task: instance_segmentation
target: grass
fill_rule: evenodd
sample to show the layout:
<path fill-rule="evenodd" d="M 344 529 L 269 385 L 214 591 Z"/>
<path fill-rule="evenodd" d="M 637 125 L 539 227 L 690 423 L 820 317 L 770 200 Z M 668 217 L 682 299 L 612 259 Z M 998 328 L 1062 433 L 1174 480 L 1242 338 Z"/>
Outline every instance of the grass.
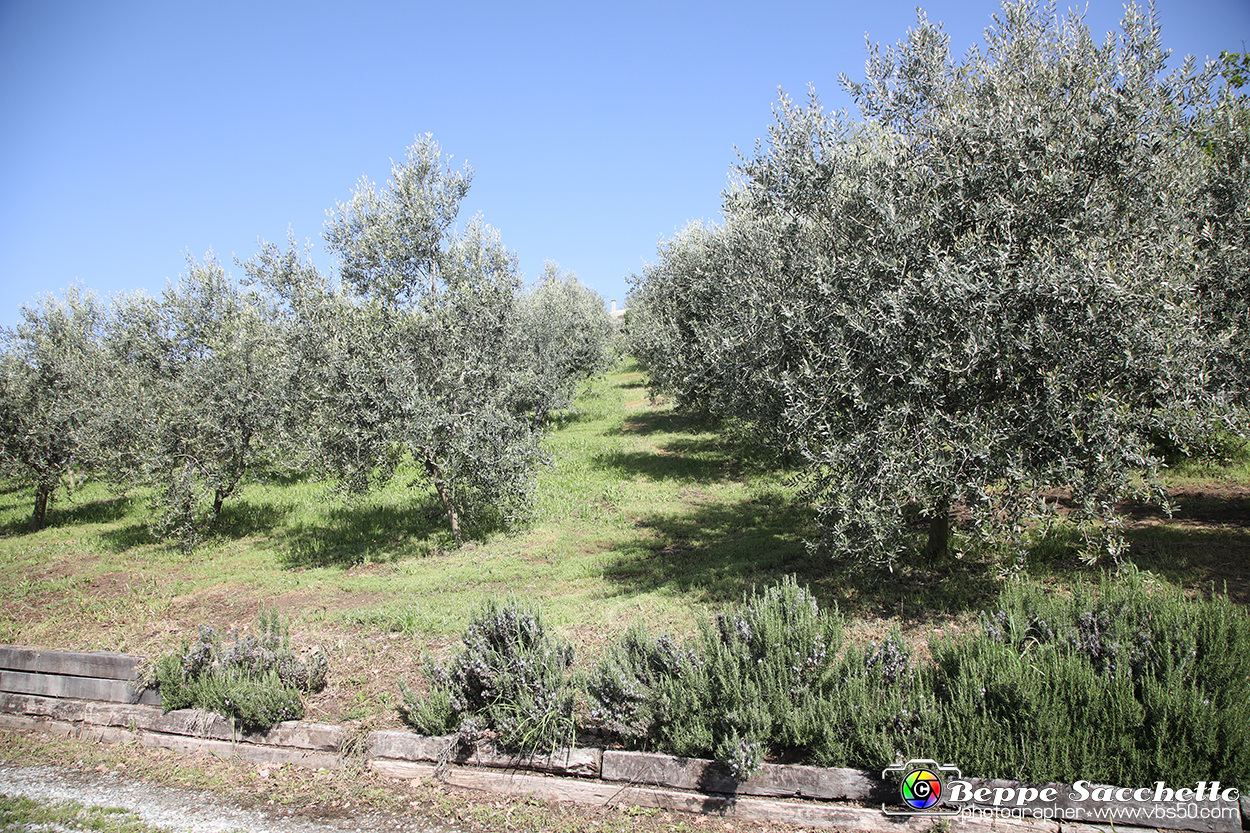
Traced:
<path fill-rule="evenodd" d="M 432 491 L 403 473 L 384 490 L 348 502 L 320 483 L 299 476 L 249 484 L 223 512 L 222 531 L 187 556 L 147 535 L 144 495 L 113 496 L 100 484 L 89 484 L 52 505 L 46 529 L 30 535 L 25 530 L 30 497 L 21 490 L 0 491 L 0 641 L 59 648 L 121 650 L 153 655 L 173 649 L 203 621 L 225 633 L 250 626 L 261 606 L 274 604 L 289 619 L 297 644 L 322 643 L 330 657 L 331 685 L 311 716 L 320 719 L 367 712 L 358 692 L 367 691 L 377 720 L 392 717 L 396 677 L 417 677 L 421 654 L 445 655 L 481 604 L 512 591 L 540 605 L 548 622 L 588 656 L 635 620 L 683 632 L 711 609 L 738 598 L 759 580 L 797 570 L 817 577 L 825 571 L 807 563 L 801 536 L 809 517 L 795 502 L 786 475 L 740 446 L 647 400 L 638 370 L 627 368 L 587 386 L 577 408 L 548 439 L 551 465 L 538 472 L 531 525 L 516 534 L 496 533 L 453 549 Z"/>
<path fill-rule="evenodd" d="M 166 829 L 145 824 L 138 814 L 118 808 L 91 806 L 72 801 L 37 801 L 25 798 L 0 795 L 0 830 L 98 831 L 102 833 L 157 833 Z"/>
<path fill-rule="evenodd" d="M 810 587 L 823 608 L 836 607 L 852 620 L 850 639 L 876 639 L 897 626 L 921 645 L 933 631 L 958 633 L 994 602 L 1009 574 L 1000 555 L 975 548 L 962 558 L 899 564 L 893 573 L 856 574 L 806 551 L 813 515 L 797 498 L 791 472 L 773 462 L 758 447 L 647 398 L 642 372 L 626 365 L 590 384 L 547 442 L 552 465 L 537 472 L 532 524 L 516 533 L 495 532 L 454 549 L 431 488 L 407 471 L 379 492 L 348 501 L 307 476 L 283 476 L 249 484 L 224 510 L 221 531 L 187 556 L 147 535 L 145 495 L 116 496 L 98 483 L 58 497 L 41 532 L 25 532 L 32 496 L 9 485 L 0 491 L 0 641 L 53 648 L 122 650 L 153 656 L 174 649 L 204 621 L 223 633 L 252 627 L 262 606 L 275 606 L 290 622 L 295 648 L 321 644 L 330 658 L 330 685 L 309 701 L 309 720 L 352 719 L 374 726 L 397 725 L 397 678 L 420 679 L 421 656 L 446 657 L 471 617 L 486 602 L 513 593 L 539 606 L 548 625 L 577 648 L 579 665 L 587 665 L 634 622 L 680 634 L 758 586 L 791 574 Z M 1140 511 L 1132 529 L 1132 560 L 1177 584 L 1223 588 L 1242 605 L 1250 600 L 1250 454 L 1242 448 L 1227 465 L 1185 464 L 1172 473 L 1184 492 L 1175 521 Z M 1027 569 L 1056 586 L 1099 577 L 1076 556 L 1073 543 L 1060 534 L 1035 550 Z"/>

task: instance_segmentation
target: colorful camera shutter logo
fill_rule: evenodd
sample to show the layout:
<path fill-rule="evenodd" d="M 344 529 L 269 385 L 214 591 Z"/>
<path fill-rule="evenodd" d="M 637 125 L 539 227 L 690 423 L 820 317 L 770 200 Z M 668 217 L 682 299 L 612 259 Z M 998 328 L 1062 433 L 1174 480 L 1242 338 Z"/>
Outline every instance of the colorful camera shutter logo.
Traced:
<path fill-rule="evenodd" d="M 900 790 L 901 796 L 905 804 L 915 810 L 927 810 L 940 802 L 943 789 L 943 785 L 939 776 L 935 771 L 927 768 L 918 768 L 908 772 L 902 780 Z"/>

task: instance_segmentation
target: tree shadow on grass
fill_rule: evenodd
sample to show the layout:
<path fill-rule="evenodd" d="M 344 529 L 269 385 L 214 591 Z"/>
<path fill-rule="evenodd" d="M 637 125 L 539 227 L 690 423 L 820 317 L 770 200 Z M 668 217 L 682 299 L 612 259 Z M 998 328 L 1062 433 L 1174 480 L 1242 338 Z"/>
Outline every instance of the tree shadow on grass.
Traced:
<path fill-rule="evenodd" d="M 59 502 L 49 509 L 48 516 L 49 525 L 116 522 L 125 517 L 131 510 L 133 498 L 128 495 L 119 495 L 114 497 L 80 503 Z"/>
<path fill-rule="evenodd" d="M 99 537 L 103 545 L 114 552 L 123 552 L 136 547 L 159 543 L 145 523 L 139 523 L 122 526 L 102 532 Z"/>
<path fill-rule="evenodd" d="M 1121 507 L 1135 521 L 1156 520 L 1170 527 L 1176 528 L 1213 525 L 1250 531 L 1250 490 L 1237 488 L 1225 490 L 1223 494 L 1203 491 L 1179 491 L 1173 495 L 1174 507 L 1173 516 L 1169 519 L 1158 506 L 1144 504 L 1126 504 Z"/>
<path fill-rule="evenodd" d="M 659 433 L 685 433 L 692 434 L 713 431 L 717 429 L 717 421 L 706 415 L 686 411 L 672 410 L 660 411 L 649 410 L 627 416 L 622 422 L 620 427 L 610 433 L 614 435 L 647 435 Z"/>
<path fill-rule="evenodd" d="M 282 566 L 289 568 L 328 566 L 350 567 L 369 561 L 394 561 L 404 556 L 424 553 L 441 545 L 446 523 L 441 507 L 425 502 L 403 507 L 347 505 L 329 509 L 326 523 L 289 525 L 281 536 L 280 545 Z"/>
<path fill-rule="evenodd" d="M 1242 605 L 1250 605 L 1250 528 L 1226 527 L 1203 527 L 1161 524 L 1133 529 L 1128 534 L 1131 546 L 1128 557 L 1135 565 L 1179 586 L 1227 594 L 1230 600 Z"/>
<path fill-rule="evenodd" d="M 708 484 L 728 480 L 735 477 L 734 471 L 736 467 L 733 461 L 714 457 L 702 457 L 671 453 L 655 453 L 647 451 L 612 451 L 595 455 L 592 462 L 596 468 L 611 471 L 623 479 L 643 478 L 654 481 L 668 481 L 690 484 Z"/>
<path fill-rule="evenodd" d="M 1239 604 L 1250 605 L 1250 490 L 1245 486 L 1232 486 L 1217 494 L 1210 491 L 1178 490 L 1174 496 L 1176 507 L 1171 519 L 1157 506 L 1125 502 L 1118 507 L 1128 522 L 1126 537 L 1130 545 L 1125 560 L 1177 586 L 1222 594 L 1226 588 L 1229 599 Z M 1095 581 L 1108 566 L 1105 561 L 1091 565 L 1081 558 L 1083 542 L 1078 529 L 1060 527 L 1045 546 L 1035 546 L 1030 554 L 1030 562 L 1037 572 L 1054 576 L 1063 581 L 1082 580 Z"/>
<path fill-rule="evenodd" d="M 45 519 L 45 528 L 53 528 L 88 523 L 107 523 L 119 521 L 127 515 L 130 510 L 130 496 L 122 496 L 76 503 L 65 499 L 64 495 L 59 495 L 57 501 L 49 507 Z M 0 536 L 22 535 L 29 532 L 29 514 L 12 519 L 0 527 Z"/>
<path fill-rule="evenodd" d="M 681 518 L 656 513 L 636 523 L 654 534 L 651 539 L 618 545 L 604 576 L 623 595 L 666 590 L 693 597 L 704 603 L 719 604 L 739 602 L 743 596 L 792 574 L 812 591 L 822 608 L 836 608 L 849 617 L 897 617 L 906 622 L 926 622 L 966 611 L 983 609 L 996 600 L 1000 587 L 994 566 L 986 560 L 946 558 L 928 561 L 916 559 L 897 564 L 893 573 L 860 569 L 810 551 L 805 542 L 816 537 L 811 509 L 777 494 L 730 504 L 706 504 Z"/>
<path fill-rule="evenodd" d="M 313 479 L 312 473 L 305 471 L 293 471 L 278 469 L 266 469 L 259 471 L 250 474 L 254 482 L 270 486 L 288 487 L 303 484 Z"/>
<path fill-rule="evenodd" d="M 759 443 L 744 442 L 738 437 L 703 433 L 677 437 L 657 446 L 657 450 L 622 451 L 618 450 L 597 454 L 592 461 L 596 467 L 613 471 L 622 478 L 631 479 L 639 477 L 654 481 L 670 481 L 693 484 L 705 484 L 741 479 L 748 474 L 774 473 L 787 470 L 770 450 Z"/>
<path fill-rule="evenodd" d="M 594 402 L 587 406 L 572 405 L 568 408 L 556 410 L 549 414 L 542 426 L 549 431 L 558 431 L 585 423 L 595 422 L 603 418 L 598 407 Z"/>
<path fill-rule="evenodd" d="M 259 534 L 270 533 L 283 524 L 290 511 L 274 503 L 249 498 L 237 501 L 228 501 L 223 504 L 218 524 L 210 533 L 216 536 L 237 539 Z"/>
<path fill-rule="evenodd" d="M 237 540 L 251 536 L 269 533 L 283 522 L 287 512 L 278 506 L 267 502 L 258 502 L 250 499 L 224 503 L 217 527 L 202 530 L 202 540 L 197 546 L 211 545 L 213 539 L 230 539 Z M 160 543 L 159 539 L 152 534 L 146 522 L 126 525 L 100 533 L 99 538 L 106 547 L 115 552 L 122 552 L 136 547 Z M 121 512 L 114 520 L 122 518 L 127 513 Z M 175 542 L 169 541 L 170 546 L 176 546 Z"/>
<path fill-rule="evenodd" d="M 804 525 L 803 510 L 785 504 L 780 497 L 769 497 L 725 505 L 717 503 L 700 506 L 692 513 L 678 517 L 657 512 L 636 522 L 636 526 L 653 534 L 646 539 L 620 543 L 604 575 L 621 593 L 631 594 L 667 590 L 696 597 L 705 602 L 721 603 L 736 601 L 752 587 L 788 573 L 807 573 L 811 562 L 797 533 Z"/>

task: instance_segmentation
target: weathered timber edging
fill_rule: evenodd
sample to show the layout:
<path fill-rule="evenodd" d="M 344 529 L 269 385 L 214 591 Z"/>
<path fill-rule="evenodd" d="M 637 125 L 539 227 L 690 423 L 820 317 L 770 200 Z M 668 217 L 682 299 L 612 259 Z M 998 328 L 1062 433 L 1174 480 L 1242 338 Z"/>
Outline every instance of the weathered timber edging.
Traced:
<path fill-rule="evenodd" d="M 401 730 L 372 733 L 368 765 L 383 774 L 406 779 L 437 777 L 453 785 L 502 792 L 533 792 L 545 798 L 661 807 L 665 809 L 735 815 L 745 819 L 772 820 L 819 827 L 845 827 L 854 815 L 858 829 L 898 830 L 906 819 L 889 818 L 880 812 L 882 805 L 898 804 L 897 787 L 881 781 L 875 773 L 852 769 L 766 764 L 749 780 L 737 783 L 723 766 L 710 760 L 608 749 L 570 748 L 539 758 L 504 754 L 490 747 L 460 748 L 455 737 L 426 737 Z M 1095 819 L 1110 809 L 1104 802 L 1072 800 L 1069 785 L 1054 785 L 1058 798 L 1050 803 L 1032 799 L 1019 805 L 1023 819 L 987 813 L 949 818 L 957 829 L 973 821 L 997 829 L 1056 829 L 1072 830 L 1084 826 L 1080 819 Z M 1240 806 L 1222 816 L 1208 819 L 1189 812 L 1193 802 L 1124 802 L 1116 807 L 1154 810 L 1153 814 L 1102 816 L 1121 826 L 1231 833 L 1250 828 L 1250 801 L 1241 798 Z M 969 779 L 973 789 L 1017 789 L 1025 785 L 1009 781 Z M 594 779 L 593 783 L 530 775 L 529 771 Z M 452 766 L 466 763 L 477 767 L 509 770 L 506 775 Z M 830 804 L 847 801 L 871 805 L 871 809 Z M 934 817 L 913 817 L 926 821 L 925 830 L 934 823 Z M 803 801 L 767 801 L 778 797 Z"/>
<path fill-rule="evenodd" d="M 469 748 L 461 746 L 454 736 L 440 737 L 424 736 L 405 731 L 385 730 L 370 733 L 368 755 L 371 760 L 388 760 L 402 762 L 431 762 L 439 764 L 456 764 L 499 769 L 524 770 L 561 775 L 595 778 L 600 776 L 604 751 L 596 748 L 572 747 L 541 756 L 504 753 L 489 744 L 479 744 Z"/>
<path fill-rule="evenodd" d="M 758 772 L 745 782 L 737 782 L 726 768 L 710 760 L 677 757 L 652 753 L 607 750 L 603 754 L 602 780 L 732 795 L 864 801 L 869 803 L 894 802 L 898 797 L 896 789 L 886 785 L 871 773 L 847 768 L 825 768 L 802 765 L 763 764 Z"/>
<path fill-rule="evenodd" d="M 347 727 L 290 720 L 262 733 L 243 734 L 225 717 L 195 709 L 161 712 L 158 691 L 143 688 L 138 679 L 141 658 L 120 654 L 45 651 L 0 645 L 0 729 L 45 731 L 64 736 L 112 743 L 127 742 L 189 754 L 203 753 L 319 769 L 339 769 L 348 755 L 364 754 L 368 766 L 380 774 L 401 779 L 438 778 L 451 786 L 600 805 L 642 806 L 826 828 L 920 833 L 933 827 L 933 816 L 889 817 L 880 812 L 882 804 L 897 804 L 897 788 L 882 781 L 876 772 L 767 763 L 748 781 L 737 783 L 724 767 L 712 761 L 641 752 L 575 747 L 537 756 L 508 754 L 488 744 L 464 746 L 454 737 L 426 737 L 406 731 L 374 731 L 364 738 Z M 1068 785 L 1052 785 L 1058 798 L 1050 803 L 1031 799 L 1021 804 L 1034 818 L 975 814 L 947 817 L 953 831 L 1019 833 L 1063 830 L 1067 833 L 1092 833 L 1108 829 L 1072 820 L 1096 818 L 1109 804 L 1071 800 Z M 1127 802 L 1116 807 L 1154 808 L 1154 816 L 1117 817 L 1114 825 L 1225 833 L 1250 829 L 1250 798 L 1241 797 L 1239 811 L 1215 818 L 1189 817 L 1190 803 Z M 971 780 L 974 788 L 1015 789 L 1025 786 L 1015 782 Z"/>
<path fill-rule="evenodd" d="M 800 800 L 784 800 L 707 794 L 594 780 L 535 775 L 522 772 L 475 770 L 452 766 L 442 770 L 434 764 L 375 760 L 369 765 L 378 772 L 398 778 L 425 780 L 436 777 L 454 787 L 511 795 L 530 795 L 544 800 L 569 801 L 598 806 L 652 807 L 669 811 L 719 815 L 744 821 L 783 823 L 823 829 L 866 831 L 873 833 L 930 833 L 934 825 L 933 817 L 891 818 L 882 814 L 879 807 Z M 989 820 L 977 818 L 950 818 L 952 833 L 1107 833 L 1109 828 L 1068 822 L 1063 823 L 1024 821 L 1007 818 Z"/>
<path fill-rule="evenodd" d="M 5 693 L 0 695 L 0 728 L 44 731 L 61 736 L 112 743 L 131 742 L 150 748 L 163 748 L 182 753 L 206 753 L 225 758 L 240 757 L 266 763 L 289 763 L 316 769 L 338 769 L 342 764 L 341 747 L 349 732 L 341 726 L 293 721 L 281 723 L 265 733 L 246 734 L 239 731 L 222 716 L 196 709 L 165 712 L 155 706 L 114 704 Z"/>
<path fill-rule="evenodd" d="M 545 756 L 519 756 L 502 752 L 487 744 L 462 747 L 455 737 L 427 737 L 404 731 L 377 731 L 370 735 L 369 757 L 375 762 L 423 762 L 530 771 L 592 778 L 631 786 L 658 787 L 725 795 L 865 801 L 877 803 L 897 800 L 897 791 L 865 771 L 796 765 L 765 764 L 750 780 L 739 783 L 723 767 L 713 761 L 651 753 L 580 747 L 566 748 Z"/>
<path fill-rule="evenodd" d="M 42 696 L 123 703 L 159 704 L 159 692 L 146 688 L 139 682 L 140 657 L 110 652 L 78 652 L 48 651 L 18 646 L 0 646 L 0 692 L 22 693 Z"/>

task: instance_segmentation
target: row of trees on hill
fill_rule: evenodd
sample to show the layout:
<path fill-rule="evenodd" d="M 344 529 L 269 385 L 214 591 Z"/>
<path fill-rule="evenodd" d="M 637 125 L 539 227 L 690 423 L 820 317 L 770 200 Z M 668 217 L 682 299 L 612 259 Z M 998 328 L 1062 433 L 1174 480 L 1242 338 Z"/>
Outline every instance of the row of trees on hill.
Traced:
<path fill-rule="evenodd" d="M 194 263 L 157 299 L 139 295 L 117 297 L 107 304 L 78 289 L 23 310 L 23 323 L 4 332 L 0 368 L 0 467 L 36 494 L 31 528 L 42 527 L 52 495 L 91 473 L 124 488 L 151 487 L 153 532 L 189 546 L 220 518 L 223 504 L 257 471 L 279 467 L 317 472 L 358 493 L 386 482 L 409 460 L 436 495 L 456 542 L 474 525 L 515 521 L 524 507 L 534 466 L 542 459 L 541 437 L 553 412 L 569 407 L 578 382 L 604 368 L 612 353 L 613 329 L 601 298 L 551 262 L 537 285 L 525 288 L 515 256 L 501 244 L 498 233 L 475 217 L 460 231 L 454 223 L 473 174 L 469 168 L 454 170 L 428 135 L 412 146 L 383 189 L 364 180 L 328 219 L 324 239 L 340 265 L 336 276 L 322 274 L 293 240 L 284 248 L 268 243 L 244 265 L 243 284 L 234 281 L 213 255 Z"/>
<path fill-rule="evenodd" d="M 658 260 L 635 277 L 629 303 L 631 348 L 650 370 L 652 386 L 688 407 L 737 420 L 779 452 L 802 461 L 821 524 L 820 545 L 834 553 L 887 565 L 915 548 L 915 530 L 927 530 L 927 554 L 946 551 L 954 516 L 984 537 L 1018 539 L 1031 520 L 1053 515 L 1057 495 L 1069 495 L 1097 551 L 1121 547 L 1115 503 L 1129 496 L 1168 505 L 1160 474 L 1167 453 L 1199 451 L 1243 422 L 1250 363 L 1250 109 L 1214 66 L 1197 67 L 1192 60 L 1168 74 L 1157 21 L 1130 5 L 1119 32 L 1099 46 L 1081 20 L 1023 0 L 1004 4 L 980 47 L 953 61 L 945 34 L 924 18 L 893 48 L 870 47 L 864 81 L 842 80 L 861 116 L 824 112 L 814 94 L 804 107 L 782 96 L 767 143 L 741 162 L 718 224 L 694 224 L 660 247 Z"/>

